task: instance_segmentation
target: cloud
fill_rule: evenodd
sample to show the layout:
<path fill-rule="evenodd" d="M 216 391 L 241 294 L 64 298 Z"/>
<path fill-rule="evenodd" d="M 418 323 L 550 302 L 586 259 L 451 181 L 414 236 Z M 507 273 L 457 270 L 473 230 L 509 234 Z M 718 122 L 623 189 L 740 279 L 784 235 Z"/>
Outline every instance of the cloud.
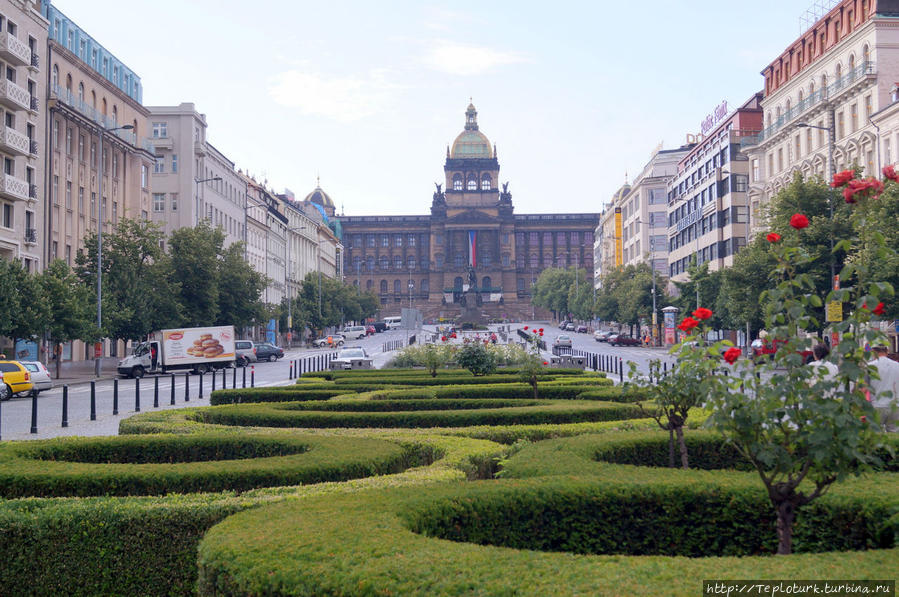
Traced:
<path fill-rule="evenodd" d="M 277 74 L 272 78 L 268 88 L 269 94 L 277 104 L 297 109 L 304 114 L 323 116 L 345 123 L 359 120 L 383 111 L 389 104 L 393 103 L 396 93 L 403 87 L 388 80 L 388 72 L 382 69 L 374 69 L 361 76 L 329 77 L 305 70 L 295 69 Z"/>
<path fill-rule="evenodd" d="M 525 55 L 517 52 L 506 52 L 487 47 L 468 45 L 446 42 L 437 42 L 434 46 L 428 49 L 422 59 L 425 64 L 431 68 L 446 73 L 456 75 L 480 75 L 494 68 L 511 64 L 527 62 L 530 60 Z"/>

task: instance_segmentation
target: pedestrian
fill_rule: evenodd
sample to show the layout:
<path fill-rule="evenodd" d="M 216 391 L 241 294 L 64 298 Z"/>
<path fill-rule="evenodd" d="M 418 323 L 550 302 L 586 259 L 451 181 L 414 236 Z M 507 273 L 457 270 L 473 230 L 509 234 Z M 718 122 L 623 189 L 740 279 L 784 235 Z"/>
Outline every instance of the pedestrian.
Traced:
<path fill-rule="evenodd" d="M 887 346 L 879 345 L 872 348 L 877 358 L 868 364 L 876 367 L 879 379 L 869 379 L 869 385 L 872 403 L 875 409 L 879 412 L 884 430 L 890 432 L 899 432 L 899 363 L 887 357 Z"/>
<path fill-rule="evenodd" d="M 837 389 L 836 383 L 838 376 L 838 368 L 836 364 L 826 360 L 830 353 L 830 350 L 826 344 L 819 343 L 814 346 L 812 351 L 813 359 L 810 364 L 818 370 L 822 369 L 826 369 L 822 376 L 823 379 L 826 383 L 834 385 L 826 394 L 832 398 Z"/>

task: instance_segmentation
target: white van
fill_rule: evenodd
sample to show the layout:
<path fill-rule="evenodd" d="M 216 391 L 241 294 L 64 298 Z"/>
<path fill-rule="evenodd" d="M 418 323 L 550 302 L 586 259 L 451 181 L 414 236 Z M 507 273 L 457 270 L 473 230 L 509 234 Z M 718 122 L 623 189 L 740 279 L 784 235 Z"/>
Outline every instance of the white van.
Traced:
<path fill-rule="evenodd" d="M 366 328 L 363 326 L 351 326 L 344 329 L 341 333 L 343 336 L 349 339 L 362 339 L 366 337 Z"/>
<path fill-rule="evenodd" d="M 388 329 L 396 329 L 400 327 L 402 320 L 402 318 L 398 316 L 392 317 L 385 317 L 383 320 L 387 326 Z"/>

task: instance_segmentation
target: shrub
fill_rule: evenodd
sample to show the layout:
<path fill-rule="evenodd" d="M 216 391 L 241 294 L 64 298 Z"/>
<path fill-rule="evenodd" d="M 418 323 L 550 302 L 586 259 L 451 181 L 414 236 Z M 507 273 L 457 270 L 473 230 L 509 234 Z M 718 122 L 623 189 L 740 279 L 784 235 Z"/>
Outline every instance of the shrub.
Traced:
<path fill-rule="evenodd" d="M 459 365 L 469 370 L 475 376 L 483 376 L 491 373 L 497 368 L 497 360 L 495 354 L 480 343 L 471 343 L 463 345 L 455 358 Z"/>

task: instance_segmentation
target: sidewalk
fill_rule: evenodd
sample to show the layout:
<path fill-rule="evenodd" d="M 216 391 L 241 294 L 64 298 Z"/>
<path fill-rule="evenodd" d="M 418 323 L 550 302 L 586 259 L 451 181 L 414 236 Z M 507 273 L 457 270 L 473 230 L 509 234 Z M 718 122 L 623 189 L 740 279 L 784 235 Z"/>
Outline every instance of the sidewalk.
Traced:
<path fill-rule="evenodd" d="M 69 386 L 84 384 L 95 381 L 111 380 L 118 376 L 116 368 L 121 357 L 103 357 L 101 361 L 101 377 L 95 377 L 95 363 L 94 359 L 88 360 L 61 362 L 60 367 L 60 378 L 56 379 L 56 362 L 50 362 L 47 366 L 54 387 Z"/>

